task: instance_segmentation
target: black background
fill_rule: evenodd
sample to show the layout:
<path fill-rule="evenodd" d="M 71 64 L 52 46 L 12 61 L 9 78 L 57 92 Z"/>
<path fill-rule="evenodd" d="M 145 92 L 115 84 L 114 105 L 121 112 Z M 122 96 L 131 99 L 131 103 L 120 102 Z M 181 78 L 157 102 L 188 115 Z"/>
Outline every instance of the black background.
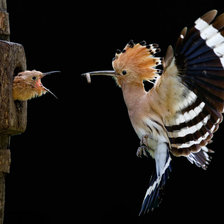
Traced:
<path fill-rule="evenodd" d="M 109 77 L 93 77 L 91 86 L 79 74 L 93 70 L 112 69 L 111 61 L 117 48 L 122 49 L 131 38 L 136 42 L 145 40 L 149 43 L 158 43 L 162 50 L 160 56 L 164 55 L 169 44 L 174 44 L 183 26 L 191 26 L 198 17 L 209 10 L 216 8 L 221 13 L 223 9 L 221 1 L 200 2 L 192 1 L 168 1 L 164 3 L 160 1 L 111 2 L 65 1 L 41 0 L 21 0 L 19 1 L 8 1 L 8 10 L 10 17 L 11 41 L 21 43 L 25 48 L 28 69 L 35 69 L 45 72 L 53 70 L 62 70 L 61 74 L 45 78 L 42 82 L 58 96 L 58 100 L 49 94 L 28 102 L 27 132 L 11 138 L 11 148 L 12 157 L 11 172 L 6 178 L 5 224 L 39 224 L 60 222 L 65 223 L 85 223 L 87 219 L 101 223 L 114 223 L 123 222 L 144 223 L 168 221 L 173 222 L 218 220 L 223 217 L 223 150 L 222 138 L 224 129 L 223 124 L 214 137 L 214 141 L 209 147 L 216 151 L 207 172 L 198 168 L 188 162 L 186 158 L 173 158 L 173 171 L 170 179 L 167 184 L 163 201 L 159 209 L 144 217 L 137 217 L 140 209 L 154 164 L 152 159 L 138 159 L 135 154 L 139 141 L 130 123 L 120 90 Z"/>

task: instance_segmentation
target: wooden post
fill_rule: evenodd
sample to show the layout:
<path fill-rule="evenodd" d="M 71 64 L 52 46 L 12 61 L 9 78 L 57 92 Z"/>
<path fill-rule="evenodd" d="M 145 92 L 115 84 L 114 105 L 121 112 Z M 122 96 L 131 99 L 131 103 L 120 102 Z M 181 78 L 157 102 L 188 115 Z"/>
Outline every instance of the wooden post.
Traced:
<path fill-rule="evenodd" d="M 22 45 L 15 43 L 9 42 L 10 38 L 9 19 L 8 12 L 7 14 L 6 0 L 0 0 L 0 224 L 3 224 L 4 215 L 5 195 L 5 174 L 10 172 L 10 164 L 11 160 L 9 147 L 10 145 L 10 136 L 24 132 L 26 128 L 27 114 L 27 102 L 14 101 L 12 97 L 12 85 L 14 76 L 19 72 L 26 70 L 26 61 L 24 49 Z"/>

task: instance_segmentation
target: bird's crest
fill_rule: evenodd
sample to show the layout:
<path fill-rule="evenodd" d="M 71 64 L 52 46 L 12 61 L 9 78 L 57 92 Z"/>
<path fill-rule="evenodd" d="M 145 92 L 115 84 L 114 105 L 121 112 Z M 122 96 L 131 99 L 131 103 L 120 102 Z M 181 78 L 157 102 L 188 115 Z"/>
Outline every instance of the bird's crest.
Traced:
<path fill-rule="evenodd" d="M 160 52 L 160 48 L 158 48 L 158 44 L 151 44 L 147 45 L 145 41 L 136 44 L 131 40 L 125 47 L 122 51 L 118 50 L 117 51 L 113 60 L 112 64 L 114 69 L 117 73 L 122 75 L 122 72 L 126 72 L 130 74 L 131 73 L 132 74 L 132 78 L 135 78 L 134 77 L 140 81 L 145 80 L 149 80 L 147 81 L 153 80 L 157 77 L 158 77 L 160 70 L 156 68 L 159 65 L 161 65 L 161 58 L 159 57 L 155 57 L 156 53 Z M 118 84 L 120 85 L 119 81 L 118 79 Z"/>

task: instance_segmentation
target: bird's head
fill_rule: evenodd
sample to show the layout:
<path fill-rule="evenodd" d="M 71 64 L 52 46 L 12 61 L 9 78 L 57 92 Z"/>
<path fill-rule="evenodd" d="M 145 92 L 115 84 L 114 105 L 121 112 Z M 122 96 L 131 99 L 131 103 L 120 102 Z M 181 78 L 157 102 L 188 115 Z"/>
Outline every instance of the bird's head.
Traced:
<path fill-rule="evenodd" d="M 90 82 L 90 76 L 95 75 L 102 75 L 111 76 L 115 78 L 117 84 L 121 87 L 123 83 L 136 83 L 136 84 L 140 83 L 142 84 L 144 80 L 151 81 L 158 77 L 158 71 L 159 71 L 156 67 L 161 64 L 161 58 L 153 56 L 160 51 L 157 44 L 153 44 L 147 45 L 145 41 L 136 44 L 131 40 L 125 47 L 122 51 L 118 50 L 113 59 L 112 64 L 114 70 L 98 71 L 91 72 L 82 74 L 86 76 L 88 81 Z"/>
<path fill-rule="evenodd" d="M 25 101 L 42 95 L 48 92 L 55 96 L 50 90 L 43 86 L 41 79 L 47 75 L 53 74 L 55 73 L 59 73 L 59 71 L 54 71 L 43 73 L 39 71 L 34 70 L 30 71 L 28 70 L 26 71 L 25 71 L 18 73 L 18 75 L 14 77 L 13 86 L 13 99 L 16 100 Z"/>

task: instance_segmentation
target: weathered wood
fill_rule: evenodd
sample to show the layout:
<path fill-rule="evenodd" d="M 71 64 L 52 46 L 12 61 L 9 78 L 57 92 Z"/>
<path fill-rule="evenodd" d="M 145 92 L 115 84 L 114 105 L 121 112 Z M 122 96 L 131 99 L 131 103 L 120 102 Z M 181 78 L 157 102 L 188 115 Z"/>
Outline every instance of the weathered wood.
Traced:
<path fill-rule="evenodd" d="M 24 49 L 22 45 L 15 43 L 9 42 L 10 36 L 9 22 L 9 18 L 6 5 L 6 0 L 0 0 L 0 66 L 0 224 L 3 224 L 4 216 L 5 194 L 5 174 L 9 173 L 11 160 L 9 147 L 10 145 L 10 136 L 24 132 L 26 128 L 27 112 L 27 102 L 14 101 L 12 97 L 12 86 L 14 77 L 18 72 L 26 70 L 26 61 Z"/>
<path fill-rule="evenodd" d="M 0 39 L 3 40 L 8 40 L 9 42 L 10 38 L 10 31 L 9 20 L 9 16 L 7 12 L 7 7 L 6 0 L 1 0 L 0 3 Z"/>
<path fill-rule="evenodd" d="M 1 149 L 0 152 L 0 172 L 7 173 L 9 173 L 10 169 L 11 157 L 10 150 L 8 149 Z"/>
<path fill-rule="evenodd" d="M 0 3 L 0 10 L 5 10 L 6 12 L 7 8 L 7 5 L 6 0 L 1 0 Z"/>
<path fill-rule="evenodd" d="M 4 216 L 5 198 L 5 172 L 1 171 L 0 172 L 0 224 L 3 224 Z M 0 154 L 2 154 L 2 158 L 0 158 L 1 164 L 2 163 L 4 162 L 1 159 L 6 160 L 8 160 L 9 164 L 10 164 L 11 159 L 7 155 L 7 159 L 5 158 L 2 152 L 3 152 L 9 147 L 10 141 L 10 136 L 6 135 L 0 135 Z M 8 168 L 8 173 L 9 171 L 9 166 Z M 10 157 L 10 154 L 9 155 Z"/>
<path fill-rule="evenodd" d="M 24 50 L 22 45 L 15 43 L 4 41 L 0 41 L 0 134 L 5 134 L 12 135 L 21 133 L 25 131 L 26 126 L 27 106 L 27 102 L 14 101 L 12 97 L 12 87 L 14 75 L 21 71 L 24 71 L 26 68 L 26 62 Z"/>
<path fill-rule="evenodd" d="M 0 172 L 0 224 L 3 224 L 4 220 L 4 215 L 5 199 L 5 174 L 2 172 Z"/>

